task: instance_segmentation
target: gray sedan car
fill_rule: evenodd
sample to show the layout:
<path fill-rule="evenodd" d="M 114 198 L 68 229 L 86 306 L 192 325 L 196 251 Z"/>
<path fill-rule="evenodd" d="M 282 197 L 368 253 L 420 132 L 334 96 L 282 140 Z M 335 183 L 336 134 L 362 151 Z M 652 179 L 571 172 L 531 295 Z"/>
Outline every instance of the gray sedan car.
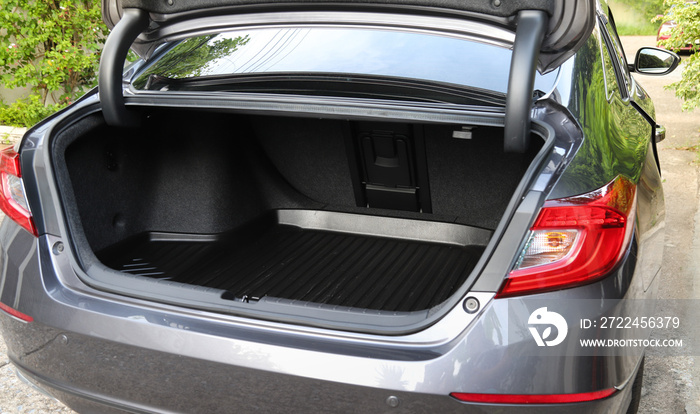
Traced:
<path fill-rule="evenodd" d="M 596 0 L 448 1 L 422 0 L 291 1 L 235 0 L 103 0 L 103 15 L 112 30 L 102 55 L 98 89 L 28 131 L 21 143 L 0 153 L 0 205 L 9 217 L 0 228 L 0 326 L 18 375 L 81 413 L 231 413 L 235 412 L 462 413 L 634 413 L 640 400 L 644 354 L 647 329 L 610 329 L 610 319 L 642 316 L 636 302 L 654 298 L 663 251 L 664 205 L 656 148 L 664 130 L 654 122 L 654 107 L 632 73 L 665 74 L 679 63 L 672 52 L 644 47 L 630 64 L 621 49 L 608 4 Z M 130 47 L 141 59 L 124 65 Z"/>

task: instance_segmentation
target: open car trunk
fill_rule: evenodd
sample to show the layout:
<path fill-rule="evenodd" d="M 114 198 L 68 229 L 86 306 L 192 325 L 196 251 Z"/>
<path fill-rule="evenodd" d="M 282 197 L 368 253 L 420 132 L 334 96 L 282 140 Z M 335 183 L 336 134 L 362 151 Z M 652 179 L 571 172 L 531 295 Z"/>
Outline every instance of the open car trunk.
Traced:
<path fill-rule="evenodd" d="M 109 269 L 101 278 L 126 276 L 131 280 L 148 280 L 177 290 L 182 300 L 203 290 L 226 303 L 276 302 L 324 308 L 397 313 L 427 311 L 441 304 L 462 287 L 481 256 L 525 172 L 541 145 L 542 139 L 533 139 L 531 148 L 525 154 L 503 153 L 503 128 L 457 125 L 420 124 L 164 110 L 151 113 L 138 130 L 107 127 L 99 114 L 92 115 L 63 130 L 54 139 L 54 161 L 75 245 L 88 275 L 95 261 Z M 141 293 L 137 284 L 122 283 L 137 296 L 158 298 L 158 289 Z"/>

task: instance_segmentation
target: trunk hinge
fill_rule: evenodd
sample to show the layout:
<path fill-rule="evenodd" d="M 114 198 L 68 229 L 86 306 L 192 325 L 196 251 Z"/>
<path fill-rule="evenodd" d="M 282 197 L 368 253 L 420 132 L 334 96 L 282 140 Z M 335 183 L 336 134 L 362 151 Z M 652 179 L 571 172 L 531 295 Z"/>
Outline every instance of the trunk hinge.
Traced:
<path fill-rule="evenodd" d="M 149 16 L 146 11 L 138 9 L 124 9 L 124 13 L 121 19 L 112 30 L 104 46 L 101 58 L 98 79 L 98 89 L 104 117 L 107 124 L 113 126 L 129 127 L 138 126 L 140 122 L 139 117 L 126 109 L 123 93 L 123 76 L 124 64 L 130 47 L 139 34 L 149 26 Z"/>
<path fill-rule="evenodd" d="M 523 153 L 528 149 L 530 138 L 530 117 L 535 77 L 540 51 L 548 23 L 548 16 L 544 11 L 525 10 L 518 13 L 516 34 L 514 43 L 506 101 L 504 148 L 505 152 Z"/>

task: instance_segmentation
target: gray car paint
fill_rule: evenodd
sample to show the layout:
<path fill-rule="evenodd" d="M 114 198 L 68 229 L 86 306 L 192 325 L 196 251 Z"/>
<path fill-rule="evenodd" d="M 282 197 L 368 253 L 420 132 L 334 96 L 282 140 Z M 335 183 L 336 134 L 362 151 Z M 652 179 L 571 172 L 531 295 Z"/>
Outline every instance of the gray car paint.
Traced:
<path fill-rule="evenodd" d="M 522 341 L 504 342 L 510 322 L 498 309 L 528 307 L 523 298 L 490 300 L 494 291 L 469 292 L 481 300 L 481 312 L 470 316 L 458 305 L 434 326 L 406 337 L 387 337 L 251 320 L 156 303 L 98 291 L 84 283 L 71 252 L 59 206 L 51 201 L 60 199 L 51 178 L 49 142 L 50 130 L 46 124 L 31 132 L 23 144 L 23 160 L 33 156 L 33 174 L 44 179 L 26 183 L 33 204 L 41 199 L 43 224 L 47 234 L 35 239 L 8 219 L 0 226 L 3 266 L 0 300 L 35 318 L 29 325 L 6 315 L 0 317 L 11 360 L 28 377 L 62 397 L 71 405 L 86 412 L 97 411 L 98 403 L 138 412 L 229 412 L 239 409 L 258 409 L 263 412 L 302 411 L 311 406 L 334 412 L 384 412 L 392 410 L 390 396 L 399 400 L 396 412 L 462 411 L 467 412 L 541 412 L 545 407 L 492 407 L 459 403 L 447 395 L 452 392 L 563 393 L 587 392 L 608 387 L 623 388 L 614 397 L 589 403 L 546 407 L 553 411 L 611 413 L 625 408 L 629 400 L 629 383 L 638 365 L 639 357 L 545 357 L 526 355 Z M 658 259 L 646 264 L 641 253 L 660 251 L 659 243 L 663 241 L 663 214 L 660 178 L 647 149 L 640 172 L 636 237 L 623 263 L 612 276 L 591 285 L 536 296 L 549 300 L 597 297 L 600 301 L 648 297 L 655 288 L 648 286 L 656 271 Z M 572 98 L 584 97 L 583 105 L 596 99 L 594 94 L 584 94 L 576 80 L 585 75 L 585 68 L 566 64 L 560 79 L 572 79 L 571 84 L 561 86 L 537 109 L 547 113 L 547 105 L 564 105 L 574 112 L 582 102 Z M 533 180 L 541 192 L 552 189 L 562 170 L 553 169 L 546 180 Z M 559 195 L 572 191 L 559 183 L 554 191 Z M 95 100 L 93 96 L 81 104 L 83 109 Z M 551 157 L 562 158 L 555 145 Z M 67 244 L 57 255 L 56 243 Z M 600 64 L 600 56 L 589 61 L 591 65 Z M 616 110 L 633 111 L 622 103 Z M 523 220 L 532 220 L 532 208 Z M 577 314 L 562 314 L 575 319 Z"/>
<path fill-rule="evenodd" d="M 198 412 L 202 400 L 173 398 L 173 390 L 193 388 L 191 373 L 200 371 L 191 367 L 204 364 L 213 379 L 223 374 L 234 383 L 237 376 L 245 377 L 247 386 L 235 385 L 241 404 L 263 404 L 257 397 L 246 403 L 242 397 L 259 391 L 275 393 L 278 388 L 249 387 L 273 375 L 280 389 L 291 389 L 300 395 L 299 382 L 317 384 L 321 381 L 323 387 L 357 390 L 357 386 L 368 387 L 367 395 L 391 396 L 398 393 L 408 406 L 426 404 L 431 407 L 458 407 L 448 394 L 455 391 L 486 392 L 507 388 L 511 393 L 557 393 L 590 392 L 604 387 L 625 385 L 635 367 L 636 358 L 562 357 L 556 358 L 527 355 L 532 349 L 522 344 L 527 338 L 505 341 L 511 328 L 507 308 L 527 307 L 528 299 L 496 300 L 485 306 L 478 319 L 455 339 L 417 345 L 401 344 L 401 338 L 378 338 L 378 343 L 385 343 L 380 353 L 365 347 L 370 338 L 351 338 L 337 332 L 267 325 L 250 321 L 216 320 L 214 315 L 187 315 L 180 310 L 134 304 L 129 306 L 120 298 L 100 297 L 66 288 L 51 273 L 55 265 L 44 259 L 41 273 L 36 269 L 25 269 L 30 275 L 44 274 L 43 278 L 22 278 L 18 307 L 38 321 L 27 324 L 6 316 L 2 320 L 11 359 L 28 377 L 61 391 L 99 399 L 102 395 L 134 408 L 152 405 L 151 409 Z M 11 242 L 2 244 L 12 249 L 27 248 L 28 263 L 39 267 L 39 257 L 56 256 L 50 249 L 52 241 L 45 236 L 36 241 L 23 230 L 14 233 L 15 224 L 9 224 Z M 596 284 L 546 296 L 550 298 L 583 297 L 599 291 L 619 293 L 627 276 L 623 266 L 616 275 Z M 205 390 L 223 402 L 232 389 L 232 384 L 213 382 Z M 421 348 L 431 351 L 431 358 L 417 360 L 396 360 L 403 353 L 414 354 Z M 607 402 L 592 402 L 586 409 L 602 408 L 604 413 L 623 393 Z M 344 351 L 353 345 L 366 349 L 364 356 L 350 355 Z M 323 340 L 336 344 L 336 349 L 320 351 L 314 348 Z M 327 406 L 329 411 L 343 410 L 347 401 L 340 399 Z M 590 366 L 599 368 L 599 376 L 590 376 Z M 269 400 L 271 412 L 280 409 L 278 403 Z M 229 407 L 222 403 L 218 412 L 225 412 Z M 562 314 L 575 319 L 579 314 Z M 469 315 L 459 309 L 465 320 Z"/>

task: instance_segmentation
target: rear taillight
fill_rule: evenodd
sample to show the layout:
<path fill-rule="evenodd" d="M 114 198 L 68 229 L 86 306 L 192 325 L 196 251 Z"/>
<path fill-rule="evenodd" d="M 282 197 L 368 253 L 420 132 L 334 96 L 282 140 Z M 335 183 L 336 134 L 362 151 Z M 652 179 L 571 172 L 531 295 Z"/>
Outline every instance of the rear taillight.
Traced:
<path fill-rule="evenodd" d="M 37 236 L 38 234 L 28 206 L 21 177 L 21 172 L 19 155 L 11 146 L 0 151 L 0 209 L 10 218 L 32 234 Z"/>
<path fill-rule="evenodd" d="M 590 283 L 604 277 L 617 265 L 628 247 L 632 232 L 634 212 L 636 205 L 636 186 L 626 178 L 620 176 L 604 187 L 587 194 L 561 199 L 547 201 L 541 210 L 532 228 L 528 239 L 515 266 L 506 279 L 496 297 L 503 297 L 544 292 Z"/>
<path fill-rule="evenodd" d="M 11 316 L 23 322 L 33 322 L 33 318 L 30 316 L 18 311 L 15 309 L 8 306 L 3 303 L 0 303 L 0 310 L 4 311 L 5 312 Z"/>
<path fill-rule="evenodd" d="M 452 397 L 464 402 L 499 404 L 556 404 L 577 403 L 597 400 L 607 398 L 611 396 L 618 391 L 614 388 L 585 393 L 567 394 L 539 394 L 535 395 L 529 394 L 489 394 L 467 393 L 450 393 Z"/>

